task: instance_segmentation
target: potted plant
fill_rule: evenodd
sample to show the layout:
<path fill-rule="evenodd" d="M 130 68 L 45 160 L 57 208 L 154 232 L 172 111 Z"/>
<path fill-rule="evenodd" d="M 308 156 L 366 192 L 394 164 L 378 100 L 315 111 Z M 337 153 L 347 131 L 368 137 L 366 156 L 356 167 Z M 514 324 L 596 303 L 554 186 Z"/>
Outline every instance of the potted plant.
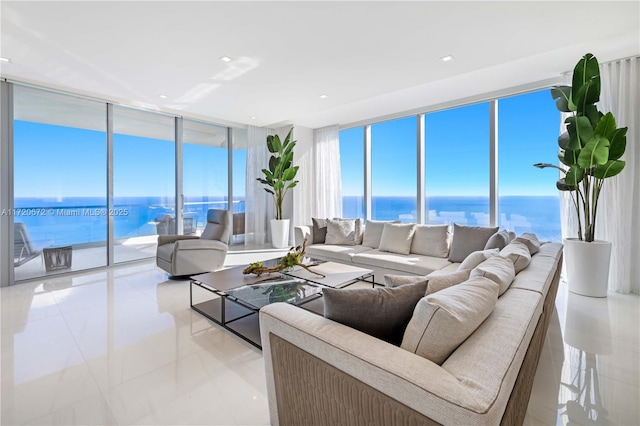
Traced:
<path fill-rule="evenodd" d="M 555 168 L 560 170 L 561 176 L 556 185 L 560 191 L 568 191 L 576 212 L 578 228 L 578 238 L 570 238 L 564 239 L 569 290 L 575 293 L 596 297 L 606 297 L 607 289 L 611 247 L 611 242 L 595 240 L 595 230 L 599 199 L 607 179 L 620 173 L 625 166 L 625 161 L 620 160 L 625 151 L 627 128 L 617 128 L 615 118 L 611 112 L 604 114 L 598 110 L 595 104 L 599 101 L 601 84 L 599 65 L 596 58 L 591 54 L 585 54 L 574 68 L 571 86 L 556 86 L 551 89 L 551 95 L 556 101 L 556 107 L 562 112 L 571 114 L 565 121 L 567 130 L 558 137 L 560 166 L 546 163 L 533 164 L 539 168 Z"/>
<path fill-rule="evenodd" d="M 300 166 L 293 166 L 293 149 L 296 145 L 296 141 L 291 140 L 293 128 L 291 128 L 283 142 L 278 135 L 272 136 L 267 136 L 266 142 L 268 150 L 271 154 L 269 161 L 268 169 L 262 169 L 265 178 L 257 178 L 258 181 L 265 185 L 265 191 L 271 194 L 275 203 L 275 219 L 271 219 L 271 233 L 273 246 L 277 248 L 283 248 L 288 246 L 289 238 L 289 219 L 283 219 L 283 202 L 289 189 L 293 188 L 297 185 L 298 181 L 294 180 Z"/>

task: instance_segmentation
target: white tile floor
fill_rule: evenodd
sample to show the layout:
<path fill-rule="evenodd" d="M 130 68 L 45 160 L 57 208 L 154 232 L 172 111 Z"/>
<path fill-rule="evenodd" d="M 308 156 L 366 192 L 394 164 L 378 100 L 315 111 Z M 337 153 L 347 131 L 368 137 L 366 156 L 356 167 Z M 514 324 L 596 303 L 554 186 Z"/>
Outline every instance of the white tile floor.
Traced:
<path fill-rule="evenodd" d="M 168 281 L 166 275 L 151 261 L 102 271 L 51 278 L 1 289 L 1 424 L 71 425 L 76 424 L 264 425 L 269 423 L 262 355 L 260 351 L 208 321 L 189 308 L 189 287 L 187 281 Z M 610 293 L 607 299 L 594 299 L 570 294 L 562 284 L 556 302 L 557 312 L 552 321 L 538 369 L 525 425 L 607 424 L 640 425 L 640 296 Z M 228 256 L 228 264 L 242 264 L 277 253 L 247 252 Z"/>

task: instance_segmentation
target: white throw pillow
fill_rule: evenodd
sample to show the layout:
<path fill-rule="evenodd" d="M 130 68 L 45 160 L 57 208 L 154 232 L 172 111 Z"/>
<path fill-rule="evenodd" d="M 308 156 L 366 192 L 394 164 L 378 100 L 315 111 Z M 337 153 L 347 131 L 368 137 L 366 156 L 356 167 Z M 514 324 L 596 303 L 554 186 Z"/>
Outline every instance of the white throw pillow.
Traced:
<path fill-rule="evenodd" d="M 441 274 L 435 275 L 428 277 L 428 285 L 426 295 L 434 293 L 464 282 L 470 278 L 470 270 L 466 269 L 447 274 Z"/>
<path fill-rule="evenodd" d="M 379 247 L 381 238 L 385 223 L 402 223 L 399 221 L 387 221 L 367 220 L 364 232 L 363 237 L 362 245 L 365 246 L 377 249 Z"/>
<path fill-rule="evenodd" d="M 402 348 L 432 361 L 440 365 L 449 357 L 452 352 L 470 336 L 491 313 L 494 309 L 498 298 L 499 285 L 487 278 L 481 277 L 475 277 L 464 283 L 458 284 L 425 297 L 420 300 L 416 306 L 412 317 L 405 331 L 401 345 Z"/>
<path fill-rule="evenodd" d="M 410 252 L 412 240 L 415 228 L 415 224 L 399 224 L 385 223 L 383 229 L 379 247 L 380 251 L 394 252 L 395 253 L 408 255 Z"/>
<path fill-rule="evenodd" d="M 515 277 L 515 268 L 513 263 L 509 258 L 498 255 L 490 258 L 483 262 L 470 272 L 470 277 L 472 278 L 478 276 L 486 277 L 497 283 L 500 286 L 499 295 L 501 295 L 509 288 Z"/>
<path fill-rule="evenodd" d="M 357 245 L 362 244 L 362 242 L 364 231 L 364 224 L 362 219 L 360 218 L 333 218 L 333 220 L 340 221 L 354 221 L 355 223 L 355 244 Z"/>
<path fill-rule="evenodd" d="M 517 274 L 528 266 L 531 260 L 531 255 L 529 250 L 525 243 L 515 240 L 510 243 L 502 250 L 501 249 L 500 255 L 509 258 L 513 262 L 516 274 Z"/>
<path fill-rule="evenodd" d="M 385 287 L 396 287 L 407 284 L 411 284 L 422 281 L 426 281 L 428 279 L 424 275 L 420 276 L 421 275 L 401 275 L 385 274 L 384 277 Z"/>
<path fill-rule="evenodd" d="M 450 225 L 416 225 L 415 231 L 410 251 L 411 253 L 442 258 L 448 257 L 451 240 Z"/>
<path fill-rule="evenodd" d="M 356 245 L 356 220 L 327 220 L 327 232 L 325 240 L 325 244 L 336 245 Z"/>
<path fill-rule="evenodd" d="M 499 250 L 496 248 L 492 249 L 488 249 L 474 252 L 468 255 L 464 260 L 458 267 L 458 271 L 466 269 L 470 270 L 474 268 L 486 260 L 491 257 L 499 254 Z"/>

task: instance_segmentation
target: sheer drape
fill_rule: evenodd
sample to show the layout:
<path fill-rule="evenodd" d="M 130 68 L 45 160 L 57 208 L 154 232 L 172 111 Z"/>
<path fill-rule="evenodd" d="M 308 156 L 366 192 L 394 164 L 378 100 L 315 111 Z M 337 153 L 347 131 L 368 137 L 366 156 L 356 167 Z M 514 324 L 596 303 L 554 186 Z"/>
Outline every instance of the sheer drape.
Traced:
<path fill-rule="evenodd" d="M 264 190 L 264 186 L 256 180 L 259 177 L 264 177 L 261 171 L 268 163 L 269 155 L 266 145 L 266 136 L 273 134 L 273 130 L 249 125 L 247 134 L 248 144 L 246 157 L 245 220 L 245 245 L 261 245 L 267 242 L 269 218 L 273 217 L 273 203 L 268 193 Z"/>
<path fill-rule="evenodd" d="M 297 177 L 299 183 L 296 189 L 293 207 L 293 225 L 310 225 L 312 217 L 323 218 L 341 217 L 342 213 L 342 198 L 339 145 L 339 129 L 337 125 L 313 130 L 313 142 L 310 149 L 296 151 L 296 164 L 300 166 Z"/>
<path fill-rule="evenodd" d="M 601 76 L 601 95 L 598 109 L 604 112 L 611 111 L 616 119 L 618 127 L 628 127 L 626 151 L 622 159 L 626 161 L 626 168 L 617 176 L 606 180 L 599 201 L 599 207 L 596 228 L 596 238 L 613 242 L 609 282 L 609 290 L 621 293 L 640 293 L 640 229 L 640 112 L 638 103 L 640 99 L 640 57 L 600 64 Z M 561 193 L 563 237 L 575 237 L 577 233 L 574 208 L 567 193 Z M 570 76 L 567 76 L 563 84 L 570 84 Z"/>

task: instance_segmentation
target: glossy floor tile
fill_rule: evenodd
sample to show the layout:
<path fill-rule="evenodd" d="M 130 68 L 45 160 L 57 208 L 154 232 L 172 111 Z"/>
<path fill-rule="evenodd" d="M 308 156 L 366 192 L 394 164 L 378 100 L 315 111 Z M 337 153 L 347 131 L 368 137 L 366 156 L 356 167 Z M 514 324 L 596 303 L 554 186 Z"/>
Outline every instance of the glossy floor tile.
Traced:
<path fill-rule="evenodd" d="M 218 425 L 267 425 L 269 421 L 262 352 L 210 322 L 189 308 L 189 281 L 168 280 L 166 274 L 149 261 L 95 272 L 57 277 L 21 284 L 0 290 L 1 312 L 1 425 L 182 425 L 195 424 Z M 561 283 L 554 313 L 542 353 L 524 425 L 640 425 L 640 296 L 610 293 L 606 300 L 573 295 Z M 228 254 L 227 265 L 239 265 L 277 255 L 282 252 L 253 250 Z"/>

